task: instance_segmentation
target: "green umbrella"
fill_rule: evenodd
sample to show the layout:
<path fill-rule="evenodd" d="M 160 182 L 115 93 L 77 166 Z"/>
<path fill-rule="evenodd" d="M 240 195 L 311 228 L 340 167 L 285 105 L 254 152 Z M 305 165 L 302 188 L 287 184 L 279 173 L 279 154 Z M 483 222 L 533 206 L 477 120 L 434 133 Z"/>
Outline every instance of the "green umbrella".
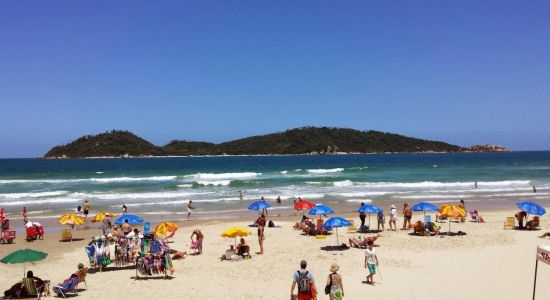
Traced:
<path fill-rule="evenodd" d="M 6 256 L 0 260 L 0 262 L 7 264 L 14 264 L 30 262 L 38 261 L 42 260 L 47 257 L 48 254 L 46 253 L 30 249 L 23 248 L 12 253 Z M 24 274 L 25 272 L 25 266 L 24 268 Z"/>

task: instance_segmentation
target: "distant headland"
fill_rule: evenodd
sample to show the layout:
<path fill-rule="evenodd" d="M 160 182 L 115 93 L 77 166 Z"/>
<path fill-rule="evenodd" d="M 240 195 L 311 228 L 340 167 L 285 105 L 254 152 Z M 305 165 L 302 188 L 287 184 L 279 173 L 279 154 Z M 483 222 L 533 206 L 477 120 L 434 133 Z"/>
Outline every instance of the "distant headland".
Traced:
<path fill-rule="evenodd" d="M 303 127 L 264 135 L 253 136 L 217 144 L 216 143 L 180 140 L 174 140 L 163 146 L 157 146 L 128 131 L 116 130 L 94 135 L 83 136 L 67 144 L 53 147 L 45 154 L 43 158 L 80 158 L 103 157 L 148 157 L 181 156 L 232 155 L 297 155 L 301 154 L 318 155 L 383 153 L 477 152 L 497 152 L 508 151 L 505 147 L 493 145 L 478 145 L 470 147 L 463 147 L 443 142 L 426 140 L 390 133 L 371 130 L 367 131 L 362 131 L 346 128 L 316 127 Z"/>

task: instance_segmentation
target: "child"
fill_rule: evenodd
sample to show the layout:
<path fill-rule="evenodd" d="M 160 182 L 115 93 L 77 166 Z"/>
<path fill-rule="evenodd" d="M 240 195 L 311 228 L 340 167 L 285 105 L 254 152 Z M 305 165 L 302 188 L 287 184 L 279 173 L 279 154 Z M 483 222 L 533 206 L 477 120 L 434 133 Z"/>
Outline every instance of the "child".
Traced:
<path fill-rule="evenodd" d="M 378 231 L 380 231 L 380 227 L 382 227 L 382 231 L 386 229 L 384 228 L 385 222 L 385 216 L 383 212 L 381 211 L 379 211 L 377 215 L 378 225 Z"/>
<path fill-rule="evenodd" d="M 365 268 L 368 268 L 369 272 L 369 275 L 367 275 L 367 283 L 373 285 L 374 285 L 374 282 L 373 277 L 376 273 L 376 268 L 378 265 L 378 260 L 373 246 L 374 244 L 370 239 L 367 243 L 367 248 L 365 251 Z"/>

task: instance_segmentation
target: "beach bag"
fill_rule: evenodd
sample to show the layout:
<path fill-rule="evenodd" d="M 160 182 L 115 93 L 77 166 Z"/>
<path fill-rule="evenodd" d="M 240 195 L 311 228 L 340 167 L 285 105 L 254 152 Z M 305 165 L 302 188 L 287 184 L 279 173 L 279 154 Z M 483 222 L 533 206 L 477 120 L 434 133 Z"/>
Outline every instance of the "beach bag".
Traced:
<path fill-rule="evenodd" d="M 326 295 L 329 295 L 331 290 L 332 284 L 332 273 L 329 277 L 330 279 L 329 283 L 325 286 L 325 290 L 324 291 Z"/>
<path fill-rule="evenodd" d="M 297 271 L 299 279 L 298 282 L 298 292 L 301 293 L 310 293 L 311 291 L 311 281 L 308 276 L 309 274 L 308 270 L 304 273 Z"/>

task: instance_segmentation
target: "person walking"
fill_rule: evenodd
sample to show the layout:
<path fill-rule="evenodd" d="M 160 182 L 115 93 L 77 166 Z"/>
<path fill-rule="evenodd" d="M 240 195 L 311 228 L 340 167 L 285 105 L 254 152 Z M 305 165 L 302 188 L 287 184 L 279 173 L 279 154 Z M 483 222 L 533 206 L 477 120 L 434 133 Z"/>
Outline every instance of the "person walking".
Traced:
<path fill-rule="evenodd" d="M 87 198 L 84 202 L 83 207 L 83 213 L 85 218 L 87 218 L 87 217 L 89 213 L 90 206 L 88 201 Z"/>
<path fill-rule="evenodd" d="M 187 215 L 187 219 L 190 220 L 191 212 L 191 211 L 196 208 L 192 205 L 192 201 L 191 199 L 188 203 L 187 208 L 188 213 Z"/>
<path fill-rule="evenodd" d="M 411 223 L 412 215 L 412 211 L 409 206 L 408 203 L 405 203 L 403 209 L 403 213 L 404 219 L 403 226 L 402 230 L 406 230 L 412 225 Z M 407 225 L 408 223 L 408 227 Z"/>
<path fill-rule="evenodd" d="M 317 300 L 317 293 L 314 276 L 307 270 L 307 263 L 304 259 L 300 263 L 300 270 L 296 271 L 293 276 L 293 280 L 290 293 L 291 299 L 304 300 Z M 297 286 L 298 288 L 297 295 L 293 294 Z"/>
<path fill-rule="evenodd" d="M 260 248 L 260 252 L 257 254 L 263 255 L 264 253 L 263 243 L 265 239 L 265 233 L 266 219 L 264 214 L 262 214 L 258 219 L 256 222 L 258 226 L 257 230 L 258 236 L 258 240 Z"/>
<path fill-rule="evenodd" d="M 325 293 L 329 291 L 329 294 L 330 300 L 339 300 L 343 299 L 344 294 L 344 290 L 341 275 L 337 273 L 339 269 L 339 266 L 335 263 L 334 262 L 331 266 L 330 271 L 331 272 L 328 276 L 327 280 Z"/>
<path fill-rule="evenodd" d="M 367 244 L 367 248 L 365 251 L 365 260 L 364 265 L 366 269 L 367 267 L 369 271 L 369 275 L 367 275 L 367 283 L 373 285 L 375 283 L 373 278 L 376 273 L 376 268 L 379 264 L 377 256 L 375 250 L 373 246 L 374 245 L 373 241 L 368 240 Z"/>
<path fill-rule="evenodd" d="M 390 211 L 389 230 L 397 231 L 396 230 L 397 212 L 395 205 L 392 204 L 390 207 Z M 393 228 L 392 226 L 393 224 Z"/>

